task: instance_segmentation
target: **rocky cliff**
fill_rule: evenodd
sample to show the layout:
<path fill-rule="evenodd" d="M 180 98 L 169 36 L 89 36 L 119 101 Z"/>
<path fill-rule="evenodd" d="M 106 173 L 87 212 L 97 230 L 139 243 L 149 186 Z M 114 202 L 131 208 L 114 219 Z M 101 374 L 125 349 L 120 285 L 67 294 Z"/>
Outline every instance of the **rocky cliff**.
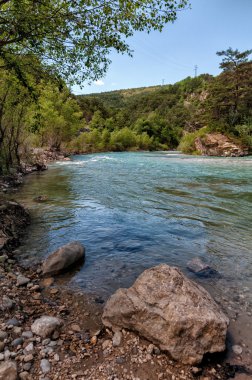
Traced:
<path fill-rule="evenodd" d="M 248 148 L 240 146 L 233 141 L 228 137 L 222 134 L 218 133 L 213 133 L 211 134 L 207 134 L 203 137 L 197 137 L 195 141 L 195 146 L 197 151 L 201 152 L 202 155 L 213 156 L 236 157 L 248 155 Z"/>

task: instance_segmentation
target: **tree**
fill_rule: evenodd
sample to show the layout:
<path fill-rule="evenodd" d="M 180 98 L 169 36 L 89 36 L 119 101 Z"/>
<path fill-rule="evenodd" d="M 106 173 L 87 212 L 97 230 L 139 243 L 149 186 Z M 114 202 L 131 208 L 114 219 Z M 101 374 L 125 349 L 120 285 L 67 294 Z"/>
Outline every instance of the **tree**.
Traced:
<path fill-rule="evenodd" d="M 217 55 L 223 57 L 220 67 L 224 70 L 218 77 L 214 78 L 209 87 L 209 94 L 207 102 L 207 107 L 210 112 L 210 117 L 212 118 L 213 122 L 218 124 L 224 128 L 228 127 L 230 131 L 235 131 L 234 126 L 244 122 L 245 119 L 252 116 L 251 112 L 252 104 L 252 93 L 251 89 L 252 85 L 252 63 L 249 59 L 249 56 L 252 52 L 252 50 L 247 50 L 243 52 L 230 48 L 224 51 L 217 52 Z M 206 118 L 210 118 L 208 114 Z"/>
<path fill-rule="evenodd" d="M 230 46 L 227 50 L 219 51 L 216 54 L 221 57 L 224 57 L 222 61 L 219 66 L 223 71 L 230 72 L 234 72 L 238 69 L 240 65 L 246 62 L 248 62 L 248 59 L 252 52 L 252 50 L 247 50 L 243 52 L 241 52 L 237 49 L 233 50 Z"/>
<path fill-rule="evenodd" d="M 134 31 L 141 31 L 162 30 L 165 24 L 176 20 L 178 12 L 186 8 L 189 0 L 141 0 L 135 1 L 123 0 L 0 0 L 0 57 L 9 65 L 16 65 L 20 56 L 31 56 L 36 57 L 71 84 L 75 82 L 80 84 L 85 80 L 94 80 L 104 75 L 110 62 L 108 57 L 112 48 L 121 53 L 132 53 L 125 39 L 133 35 Z"/>
<path fill-rule="evenodd" d="M 11 168 L 18 167 L 20 166 L 20 156 L 21 152 L 20 149 L 27 135 L 26 131 L 27 121 L 27 115 L 32 99 L 27 89 L 20 85 L 20 84 L 16 77 L 3 69 L 0 81 L 0 175 L 8 173 Z"/>

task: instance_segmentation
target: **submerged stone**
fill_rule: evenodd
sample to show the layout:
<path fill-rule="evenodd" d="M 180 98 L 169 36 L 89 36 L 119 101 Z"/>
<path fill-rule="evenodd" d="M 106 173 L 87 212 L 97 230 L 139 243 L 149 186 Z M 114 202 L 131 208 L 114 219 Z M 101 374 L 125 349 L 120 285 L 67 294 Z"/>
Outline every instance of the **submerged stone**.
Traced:
<path fill-rule="evenodd" d="M 195 257 L 187 263 L 187 269 L 196 274 L 197 276 L 207 278 L 220 278 L 221 276 L 219 272 L 207 264 L 208 263 L 203 262 L 201 258 L 197 257 Z"/>
<path fill-rule="evenodd" d="M 71 267 L 78 262 L 85 259 L 85 248 L 79 242 L 75 241 L 63 246 L 52 253 L 49 256 L 44 262 L 42 266 L 42 270 L 44 275 L 58 274 L 62 272 Z"/>

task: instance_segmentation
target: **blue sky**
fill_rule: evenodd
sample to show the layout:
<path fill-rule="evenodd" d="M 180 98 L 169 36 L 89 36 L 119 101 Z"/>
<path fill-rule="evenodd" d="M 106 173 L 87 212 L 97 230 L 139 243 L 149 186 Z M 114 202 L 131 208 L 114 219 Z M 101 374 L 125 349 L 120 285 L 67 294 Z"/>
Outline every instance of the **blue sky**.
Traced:
<path fill-rule="evenodd" d="M 129 41 L 130 46 L 134 51 L 133 58 L 112 52 L 111 57 L 112 63 L 105 77 L 90 85 L 85 84 L 83 90 L 76 86 L 71 89 L 77 94 L 83 94 L 129 88 L 140 87 L 162 84 L 163 79 L 165 84 L 174 83 L 188 76 L 194 76 L 194 66 L 198 65 L 198 74 L 207 73 L 215 75 L 219 73 L 218 65 L 221 58 L 216 56 L 216 51 L 224 50 L 230 46 L 241 50 L 252 49 L 252 0 L 191 0 L 192 9 L 180 12 L 178 19 L 174 24 L 167 25 L 162 33 L 154 32 L 149 34 L 143 33 L 136 33 Z"/>

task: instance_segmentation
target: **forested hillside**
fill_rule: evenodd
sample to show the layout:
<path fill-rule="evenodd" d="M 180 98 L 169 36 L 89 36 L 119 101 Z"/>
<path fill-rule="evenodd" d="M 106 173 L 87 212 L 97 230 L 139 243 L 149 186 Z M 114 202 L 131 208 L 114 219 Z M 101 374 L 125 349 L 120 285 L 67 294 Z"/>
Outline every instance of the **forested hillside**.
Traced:
<path fill-rule="evenodd" d="M 196 149 L 194 144 L 195 138 L 213 132 L 219 132 L 228 136 L 233 140 L 245 146 L 252 148 L 252 62 L 248 60 L 251 51 L 241 53 L 236 50 L 229 49 L 218 53 L 222 58 L 220 66 L 223 71 L 219 76 L 215 77 L 208 74 L 204 74 L 194 78 L 189 77 L 173 85 L 169 85 L 116 91 L 86 96 L 80 96 L 76 98 L 82 110 L 86 123 L 86 128 L 83 132 L 71 145 L 79 151 L 116 150 L 135 149 L 173 149 L 179 146 L 184 152 L 193 153 Z"/>

